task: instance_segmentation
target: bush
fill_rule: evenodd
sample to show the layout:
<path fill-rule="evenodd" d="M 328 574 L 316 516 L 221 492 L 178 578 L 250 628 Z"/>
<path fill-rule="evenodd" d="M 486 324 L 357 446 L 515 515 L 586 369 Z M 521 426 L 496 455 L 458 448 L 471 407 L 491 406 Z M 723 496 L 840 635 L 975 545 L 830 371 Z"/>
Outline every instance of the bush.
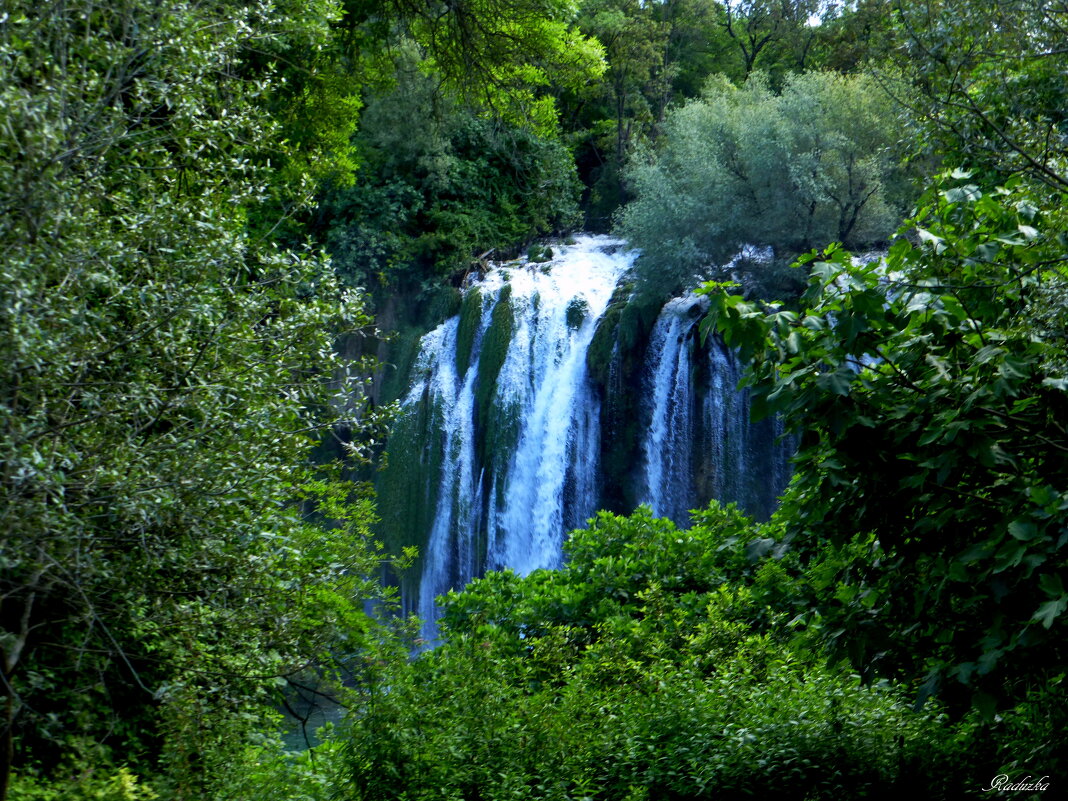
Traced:
<path fill-rule="evenodd" d="M 512 252 L 536 236 L 566 230 L 579 222 L 577 200 L 580 188 L 571 156 L 562 143 L 513 125 L 483 118 L 440 95 L 437 81 L 413 68 L 400 73 L 396 88 L 370 96 L 357 143 L 364 162 L 355 186 L 339 187 L 328 193 L 322 207 L 321 233 L 341 277 L 352 286 L 403 285 L 404 277 L 430 282 L 471 266 L 475 257 L 487 251 Z"/>
<path fill-rule="evenodd" d="M 413 661 L 397 659 L 381 685 L 367 689 L 344 754 L 342 797 L 354 799 L 680 799 L 889 797 L 907 790 L 919 776 L 925 798 L 956 796 L 967 777 L 967 727 L 951 727 L 934 711 L 912 712 L 899 691 L 887 686 L 865 687 L 850 673 L 824 665 L 814 653 L 788 646 L 795 636 L 778 612 L 765 608 L 797 571 L 764 554 L 772 531 L 755 526 L 738 512 L 713 505 L 688 532 L 641 509 L 630 518 L 601 513 L 588 530 L 575 532 L 567 546 L 569 561 L 560 571 L 538 571 L 523 579 L 509 572 L 492 574 L 447 597 L 441 646 Z"/>

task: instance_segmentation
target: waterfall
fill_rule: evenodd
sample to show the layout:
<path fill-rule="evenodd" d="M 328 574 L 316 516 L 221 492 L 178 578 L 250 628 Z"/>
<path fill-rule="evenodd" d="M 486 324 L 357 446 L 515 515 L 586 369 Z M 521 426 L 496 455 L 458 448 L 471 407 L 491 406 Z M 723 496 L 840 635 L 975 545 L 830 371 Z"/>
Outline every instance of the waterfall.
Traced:
<path fill-rule="evenodd" d="M 696 391 L 691 373 L 692 328 L 696 321 L 688 316 L 688 309 L 695 305 L 694 299 L 669 300 L 655 323 L 648 350 L 645 389 L 647 424 L 642 449 L 645 478 L 642 500 L 650 506 L 656 515 L 668 517 L 681 524 L 685 523 L 688 510 L 697 505 L 691 479 L 694 450 L 693 413 Z"/>
<path fill-rule="evenodd" d="M 409 395 L 409 402 L 429 391 L 439 402 L 440 426 L 444 436 L 444 455 L 433 523 L 423 557 L 424 573 L 419 590 L 418 614 L 425 626 L 432 626 L 437 617 L 436 596 L 450 589 L 450 576 L 469 577 L 476 574 L 476 556 L 472 547 L 472 529 L 479 500 L 479 486 L 475 479 L 475 454 L 473 432 L 473 416 L 475 369 L 469 368 L 463 376 L 457 374 L 455 360 L 451 357 L 456 345 L 458 318 L 453 318 L 427 336 L 420 362 L 427 377 Z"/>
<path fill-rule="evenodd" d="M 587 374 L 586 353 L 598 322 L 606 308 L 617 282 L 634 256 L 620 258 L 607 254 L 604 241 L 587 237 L 565 251 L 546 272 L 528 267 L 511 274 L 512 300 L 517 319 L 512 341 L 497 380 L 494 405 L 519 418 L 516 445 L 495 489 L 499 491 L 487 520 L 488 542 L 487 567 L 494 569 L 508 567 L 524 575 L 536 569 L 558 565 L 564 533 L 587 519 L 596 509 L 597 436 L 599 409 Z"/>
<path fill-rule="evenodd" d="M 784 436 L 781 420 L 750 421 L 749 391 L 737 389 L 744 370 L 734 355 L 718 342 L 700 343 L 696 326 L 707 305 L 697 295 L 671 300 L 663 308 L 654 325 L 646 355 L 642 387 L 644 434 L 642 442 L 643 483 L 638 501 L 648 504 L 656 515 L 670 518 L 684 528 L 689 522 L 689 511 L 714 498 L 725 504 L 735 503 L 758 518 L 768 518 L 790 477 L 789 456 L 795 448 L 792 439 Z"/>
<path fill-rule="evenodd" d="M 586 353 L 598 322 L 635 254 L 614 253 L 623 243 L 602 237 L 582 237 L 547 264 L 519 262 L 497 266 L 469 290 L 479 301 L 478 307 L 448 320 L 423 338 L 410 389 L 402 403 L 400 425 L 416 427 L 422 456 L 397 469 L 422 470 L 433 490 L 383 502 L 426 503 L 432 498 L 434 511 L 422 547 L 418 603 L 409 605 L 424 622 L 424 637 L 432 640 L 437 613 L 434 598 L 488 569 L 511 568 L 522 574 L 559 564 L 565 533 L 581 524 L 597 510 L 599 406 L 588 376 Z M 419 531 L 407 534 L 419 542 Z"/>
<path fill-rule="evenodd" d="M 436 597 L 489 570 L 509 568 L 521 574 L 559 565 L 566 532 L 581 526 L 602 505 L 628 512 L 636 503 L 648 503 L 656 513 L 686 526 L 689 511 L 713 498 L 736 503 L 757 517 L 768 517 L 789 476 L 789 445 L 776 441 L 781 429 L 774 420 L 750 424 L 747 392 L 736 389 L 742 371 L 731 353 L 714 340 L 703 344 L 696 332 L 704 301 L 694 295 L 668 302 L 640 334 L 620 334 L 627 292 L 616 292 L 636 256 L 618 240 L 587 235 L 562 247 L 549 263 L 514 262 L 497 265 L 467 290 L 461 311 L 424 336 L 391 437 L 387 467 L 379 484 L 379 503 L 388 542 L 419 546 L 419 577 L 401 584 L 407 610 L 420 614 L 428 642 L 436 637 Z M 616 337 L 597 351 L 608 361 L 598 382 L 590 374 L 594 338 Z"/>

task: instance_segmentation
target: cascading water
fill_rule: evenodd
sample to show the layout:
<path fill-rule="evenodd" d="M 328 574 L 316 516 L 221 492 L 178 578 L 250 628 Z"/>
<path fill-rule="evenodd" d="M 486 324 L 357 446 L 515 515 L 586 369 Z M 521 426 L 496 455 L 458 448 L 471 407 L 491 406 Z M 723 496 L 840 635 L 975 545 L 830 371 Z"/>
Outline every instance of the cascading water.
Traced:
<path fill-rule="evenodd" d="M 511 343 L 497 379 L 494 406 L 518 416 L 518 438 L 506 470 L 496 476 L 494 502 L 487 518 L 487 567 L 494 569 L 509 567 L 521 574 L 558 564 L 563 533 L 583 521 L 596 510 L 597 426 L 599 412 L 587 374 L 586 353 L 598 320 L 607 307 L 616 283 L 633 257 L 617 258 L 605 252 L 603 243 L 588 237 L 565 251 L 546 273 L 528 268 L 512 273 L 512 301 L 517 321 Z M 487 281 L 502 280 L 499 272 Z"/>
<path fill-rule="evenodd" d="M 645 434 L 642 441 L 643 483 L 639 501 L 648 504 L 656 515 L 670 518 L 682 527 L 689 523 L 689 511 L 713 498 L 725 504 L 734 503 L 761 519 L 769 516 L 790 477 L 789 458 L 794 443 L 784 433 L 780 420 L 750 421 L 749 391 L 737 388 L 744 372 L 734 355 L 714 340 L 702 345 L 698 333 L 698 321 L 706 306 L 699 297 L 691 296 L 668 301 L 654 325 L 646 357 L 643 389 Z"/>
<path fill-rule="evenodd" d="M 431 639 L 437 614 L 434 597 L 488 569 L 511 568 L 522 574 L 558 564 L 565 532 L 583 523 L 596 510 L 599 409 L 587 372 L 586 351 L 619 279 L 630 266 L 634 254 L 612 253 L 622 242 L 585 236 L 547 265 L 520 263 L 498 266 L 472 289 L 481 300 L 477 321 L 454 316 L 423 338 L 412 387 L 402 404 L 402 423 L 420 418 L 427 421 L 427 447 L 441 449 L 440 457 L 424 459 L 427 481 L 436 486 L 433 520 L 423 545 L 417 611 L 424 623 L 424 635 Z M 463 346 L 459 337 L 464 329 L 472 331 L 470 342 Z M 457 355 L 468 351 L 466 367 Z"/>
<path fill-rule="evenodd" d="M 737 503 L 759 517 L 767 517 L 788 478 L 788 446 L 777 443 L 775 422 L 749 423 L 747 394 L 736 389 L 741 370 L 729 352 L 713 342 L 702 343 L 696 333 L 701 301 L 693 296 L 668 302 L 636 351 L 632 342 L 626 377 L 619 339 L 609 347 L 611 380 L 600 384 L 590 378 L 590 350 L 600 323 L 619 322 L 605 310 L 626 300 L 615 291 L 637 255 L 607 237 L 581 237 L 545 265 L 517 262 L 497 266 L 468 290 L 461 313 L 429 332 L 423 340 L 391 439 L 386 480 L 379 482 L 379 503 L 392 543 L 417 544 L 421 553 L 419 581 L 402 584 L 406 607 L 424 620 L 424 638 L 434 640 L 438 613 L 435 597 L 491 569 L 510 568 L 521 574 L 559 565 L 565 533 L 581 525 L 611 497 L 650 504 L 656 513 L 686 525 L 689 511 L 713 498 Z M 601 464 L 607 441 L 629 436 L 634 465 Z M 613 393 L 637 393 L 641 396 L 622 403 Z M 620 409 L 634 410 L 634 419 L 620 420 Z"/>
<path fill-rule="evenodd" d="M 648 419 L 642 450 L 645 478 L 642 501 L 650 506 L 655 514 L 684 523 L 687 511 L 697 506 L 691 474 L 694 449 L 693 413 L 696 393 L 691 370 L 691 357 L 694 320 L 688 316 L 688 310 L 695 305 L 693 299 L 682 298 L 668 301 L 655 323 L 648 351 L 645 396 Z"/>
<path fill-rule="evenodd" d="M 435 597 L 449 589 L 448 576 L 474 576 L 477 568 L 472 546 L 472 529 L 479 502 L 479 487 L 474 474 L 475 456 L 473 430 L 473 417 L 475 370 L 469 368 L 464 376 L 457 375 L 455 359 L 449 357 L 455 352 L 458 318 L 453 318 L 426 336 L 419 365 L 426 378 L 409 393 L 408 402 L 415 402 L 428 392 L 436 399 L 440 417 L 440 428 L 444 435 L 442 467 L 433 526 L 429 534 L 423 558 L 424 576 L 420 586 L 418 612 L 422 620 L 432 623 L 437 617 Z M 429 575 L 426 566 L 434 566 Z"/>

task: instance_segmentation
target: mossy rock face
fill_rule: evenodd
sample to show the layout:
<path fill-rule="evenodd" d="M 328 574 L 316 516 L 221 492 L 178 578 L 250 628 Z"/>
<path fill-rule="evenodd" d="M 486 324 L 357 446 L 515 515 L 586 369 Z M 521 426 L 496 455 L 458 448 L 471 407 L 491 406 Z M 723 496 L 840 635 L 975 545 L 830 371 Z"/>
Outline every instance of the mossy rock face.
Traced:
<path fill-rule="evenodd" d="M 460 310 L 460 319 L 458 324 L 456 352 L 456 368 L 459 376 L 465 375 L 470 365 L 470 359 L 475 339 L 481 324 L 482 310 L 482 294 L 478 288 L 473 288 L 464 296 Z"/>
<path fill-rule="evenodd" d="M 483 337 L 479 358 L 476 388 L 476 429 L 484 433 L 492 413 L 497 379 L 505 360 L 514 333 L 515 317 L 511 302 L 511 285 L 505 285 L 501 290 L 496 304 L 491 314 L 490 323 Z M 479 458 L 486 465 L 486 436 L 479 436 Z"/>
<path fill-rule="evenodd" d="M 446 285 L 437 287 L 430 295 L 426 304 L 428 320 L 434 325 L 452 317 L 459 313 L 464 297 L 462 292 L 455 287 Z"/>
<path fill-rule="evenodd" d="M 617 289 L 599 325 L 587 354 L 587 363 L 591 377 L 598 386 L 602 399 L 600 464 L 602 485 L 600 503 L 604 508 L 621 513 L 630 511 L 640 499 L 641 456 L 641 442 L 645 432 L 639 392 L 634 391 L 641 383 L 650 334 L 660 310 L 660 302 L 649 299 L 634 297 L 632 286 L 624 285 Z"/>
<path fill-rule="evenodd" d="M 393 333 L 384 350 L 385 354 L 379 380 L 380 390 L 378 400 L 383 405 L 402 398 L 406 393 L 410 384 L 409 380 L 412 366 L 418 357 L 422 337 L 425 332 L 420 328 L 407 327 L 402 330 Z"/>
<path fill-rule="evenodd" d="M 607 384 L 610 364 L 616 349 L 617 329 L 621 312 L 626 303 L 631 290 L 628 286 L 622 285 L 616 288 L 603 315 L 598 323 L 586 356 L 587 366 L 591 377 L 596 384 L 603 389 Z"/>
<path fill-rule="evenodd" d="M 602 388 L 606 386 L 608 380 L 610 364 L 615 351 L 616 339 L 616 332 L 623 305 L 610 306 L 599 322 L 586 355 L 588 371 L 593 381 Z"/>
<path fill-rule="evenodd" d="M 440 476 L 444 460 L 444 438 L 443 409 L 427 393 L 416 403 L 406 408 L 394 423 L 389 437 L 385 467 L 380 471 L 376 484 L 377 504 L 380 521 L 376 528 L 377 534 L 390 553 L 399 553 L 404 546 L 413 545 L 423 550 L 436 513 Z"/>
<path fill-rule="evenodd" d="M 621 312 L 619 321 L 617 339 L 622 350 L 629 351 L 636 349 L 647 339 L 659 312 L 659 305 L 631 300 L 625 305 Z"/>
<path fill-rule="evenodd" d="M 505 501 L 503 494 L 506 488 L 506 472 L 519 437 L 522 417 L 522 408 L 517 402 L 508 404 L 495 404 L 482 419 L 481 434 L 478 441 L 479 462 L 484 466 L 488 477 L 495 480 L 498 491 L 498 508 L 502 508 Z M 488 481 L 486 486 L 487 490 L 493 481 Z"/>
<path fill-rule="evenodd" d="M 573 330 L 579 328 L 589 315 L 590 311 L 588 302 L 582 298 L 574 298 L 569 303 L 566 310 L 566 322 L 569 328 Z"/>
<path fill-rule="evenodd" d="M 553 249 L 547 245 L 531 245 L 528 251 L 528 261 L 534 263 L 543 263 L 551 261 L 554 256 Z"/>

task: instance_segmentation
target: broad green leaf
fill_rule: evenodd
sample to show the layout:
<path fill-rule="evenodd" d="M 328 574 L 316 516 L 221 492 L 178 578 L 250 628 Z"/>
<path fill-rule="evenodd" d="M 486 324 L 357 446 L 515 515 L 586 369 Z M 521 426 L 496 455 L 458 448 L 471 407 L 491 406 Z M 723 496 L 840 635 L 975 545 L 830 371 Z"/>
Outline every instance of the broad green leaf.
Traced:
<path fill-rule="evenodd" d="M 1060 598 L 1042 603 L 1032 619 L 1036 622 L 1040 622 L 1044 628 L 1049 629 L 1058 617 L 1060 617 L 1068 607 L 1068 595 L 1062 595 Z"/>
<path fill-rule="evenodd" d="M 1020 519 L 1011 522 L 1008 526 L 1008 530 L 1011 535 L 1018 540 L 1025 541 L 1029 541 L 1035 538 L 1038 533 L 1038 528 L 1034 522 Z"/>
<path fill-rule="evenodd" d="M 1060 575 L 1045 573 L 1040 576 L 1039 581 L 1039 585 L 1049 596 L 1058 597 L 1064 595 L 1064 587 L 1062 579 Z"/>

